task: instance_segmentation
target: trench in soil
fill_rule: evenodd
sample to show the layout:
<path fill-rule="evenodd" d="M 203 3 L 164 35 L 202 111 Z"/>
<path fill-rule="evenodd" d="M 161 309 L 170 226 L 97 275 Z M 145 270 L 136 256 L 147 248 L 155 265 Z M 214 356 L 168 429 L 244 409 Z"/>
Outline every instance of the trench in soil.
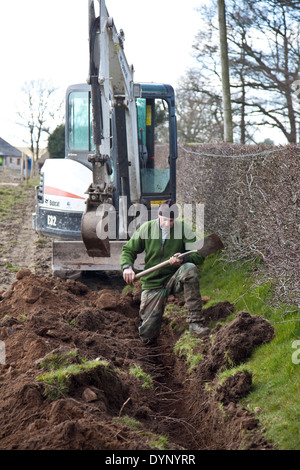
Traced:
<path fill-rule="evenodd" d="M 246 361 L 255 346 L 272 339 L 274 330 L 262 317 L 252 317 L 248 312 L 237 312 L 233 322 L 212 328 L 210 337 L 203 338 L 193 353 L 202 355 L 202 361 L 190 372 L 183 358 L 174 353 L 174 345 L 185 333 L 187 327 L 181 298 L 170 298 L 168 314 L 164 316 L 161 334 L 156 346 L 145 346 L 139 340 L 137 331 L 140 294 L 139 286 L 125 294 L 120 293 L 119 281 L 115 278 L 108 289 L 107 279 L 101 278 L 101 287 L 90 289 L 83 282 L 33 274 L 29 269 L 18 271 L 15 280 L 6 292 L 2 292 L 0 306 L 0 338 L 6 345 L 7 363 L 0 366 L 0 449 L 69 449 L 133 450 L 157 448 L 158 436 L 168 437 L 165 449 L 201 450 L 206 449 L 271 449 L 259 429 L 258 419 L 238 404 L 238 400 L 250 391 L 252 377 L 245 373 L 238 374 L 222 385 L 218 384 L 217 373 L 229 364 L 239 364 Z M 109 363 L 109 374 L 101 365 L 91 372 L 74 377 L 70 390 L 54 401 L 45 395 L 43 385 L 36 379 L 41 374 L 40 361 L 54 351 L 75 350 L 88 360 L 100 359 Z M 225 320 L 233 310 L 233 306 L 226 302 L 206 309 L 207 324 L 217 320 Z M 140 380 L 129 373 L 130 369 L 138 366 L 153 379 L 153 388 L 144 388 Z M 122 419 L 126 417 L 133 418 L 141 427 L 134 429 Z"/>

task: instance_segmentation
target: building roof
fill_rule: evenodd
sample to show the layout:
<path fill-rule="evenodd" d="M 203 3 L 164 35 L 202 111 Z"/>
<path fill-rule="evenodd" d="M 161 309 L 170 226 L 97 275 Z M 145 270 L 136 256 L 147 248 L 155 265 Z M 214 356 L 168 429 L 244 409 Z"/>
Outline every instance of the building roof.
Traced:
<path fill-rule="evenodd" d="M 16 148 L 11 145 L 3 139 L 0 136 L 0 156 L 4 156 L 21 157 L 22 155 L 22 153 Z"/>
<path fill-rule="evenodd" d="M 16 148 L 22 153 L 23 153 L 29 157 L 32 158 L 32 153 L 29 147 L 23 147 L 17 146 Z M 40 148 L 39 151 L 39 155 L 38 160 L 39 160 L 44 157 L 44 154 L 47 153 L 47 148 Z"/>

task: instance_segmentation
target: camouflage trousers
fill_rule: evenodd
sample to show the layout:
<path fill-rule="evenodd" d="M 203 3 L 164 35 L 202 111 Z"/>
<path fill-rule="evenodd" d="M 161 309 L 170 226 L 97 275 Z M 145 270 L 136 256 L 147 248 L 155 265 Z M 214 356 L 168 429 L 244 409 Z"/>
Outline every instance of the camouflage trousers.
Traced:
<path fill-rule="evenodd" d="M 178 293 L 184 291 L 185 302 L 188 312 L 186 320 L 188 323 L 193 322 L 199 322 L 203 321 L 201 296 L 200 292 L 197 267 L 192 263 L 184 263 L 179 268 L 170 279 L 165 287 L 160 289 L 142 290 L 140 310 L 140 316 L 142 323 L 139 329 L 139 334 L 142 341 L 146 342 L 159 336 L 161 327 L 162 319 L 167 300 L 169 295 Z"/>

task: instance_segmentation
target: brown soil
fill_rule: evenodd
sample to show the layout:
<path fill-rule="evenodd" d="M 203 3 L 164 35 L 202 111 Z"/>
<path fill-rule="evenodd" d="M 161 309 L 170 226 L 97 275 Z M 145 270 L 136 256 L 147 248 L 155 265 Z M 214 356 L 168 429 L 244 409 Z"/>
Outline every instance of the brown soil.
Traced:
<path fill-rule="evenodd" d="M 28 201 L 16 210 L 15 217 L 1 225 L 2 235 L 1 246 L 7 248 L 5 255 L 6 261 L 0 261 L 0 338 L 6 345 L 6 363 L 0 365 L 0 449 L 67 450 L 95 449 L 100 450 L 144 450 L 157 449 L 158 436 L 168 436 L 167 448 L 179 450 L 226 449 L 272 449 L 261 433 L 257 418 L 239 404 L 240 398 L 246 396 L 252 385 L 252 375 L 243 371 L 228 378 L 221 386 L 218 382 L 217 373 L 229 366 L 245 363 L 255 347 L 272 339 L 275 330 L 263 318 L 244 312 L 236 312 L 235 318 L 225 326 L 212 327 L 211 337 L 204 338 L 198 348 L 204 359 L 190 373 L 184 359 L 174 353 L 174 345 L 186 328 L 182 297 L 169 298 L 169 312 L 164 318 L 161 335 L 156 346 L 143 346 L 137 336 L 140 285 L 125 294 L 120 291 L 124 285 L 120 276 L 113 279 L 104 274 L 93 279 L 93 288 L 89 288 L 89 278 L 78 280 L 56 278 L 51 275 L 51 243 L 37 244 L 38 238 L 31 228 L 31 213 L 33 209 L 33 190 L 28 190 Z M 64 392 L 54 400 L 45 395 L 44 385 L 36 378 L 45 372 L 41 367 L 41 360 L 55 350 L 64 353 L 76 349 L 81 357 L 90 360 L 98 359 L 100 365 L 71 377 L 69 390 Z M 206 309 L 207 324 L 227 317 L 235 310 L 231 304 L 225 302 Z M 143 388 L 141 380 L 128 373 L 136 364 L 152 377 L 153 388 Z M 126 415 L 141 423 L 135 428 L 122 420 Z M 8 261 L 21 269 L 16 274 L 7 270 Z M 108 361 L 109 366 L 104 365 L 102 360 Z"/>

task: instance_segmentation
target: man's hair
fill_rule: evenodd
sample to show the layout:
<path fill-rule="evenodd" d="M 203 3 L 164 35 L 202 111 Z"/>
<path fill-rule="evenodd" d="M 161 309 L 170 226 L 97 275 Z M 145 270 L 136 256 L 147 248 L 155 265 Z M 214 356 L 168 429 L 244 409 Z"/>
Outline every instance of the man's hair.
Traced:
<path fill-rule="evenodd" d="M 171 199 L 167 199 L 169 200 L 164 201 L 159 208 L 159 210 L 158 214 L 164 217 L 171 218 L 169 219 L 174 219 L 178 217 L 179 211 L 178 212 L 178 207 L 175 201 Z"/>

